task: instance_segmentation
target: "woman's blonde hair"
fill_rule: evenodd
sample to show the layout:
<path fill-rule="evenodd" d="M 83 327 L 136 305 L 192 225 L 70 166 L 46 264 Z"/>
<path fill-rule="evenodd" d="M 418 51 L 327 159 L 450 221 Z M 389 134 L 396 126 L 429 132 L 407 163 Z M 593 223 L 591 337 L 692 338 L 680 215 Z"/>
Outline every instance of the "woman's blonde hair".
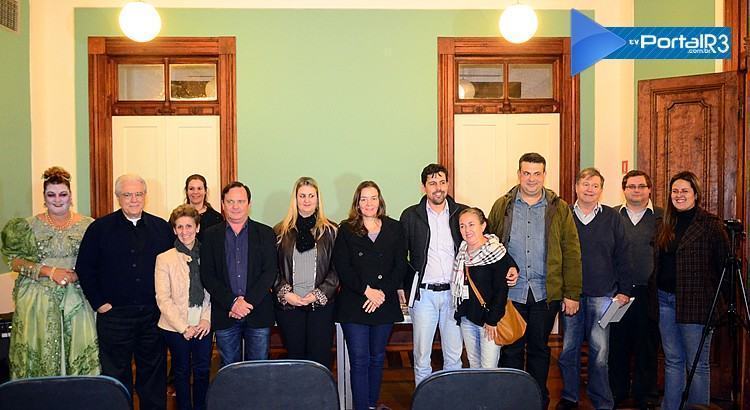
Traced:
<path fill-rule="evenodd" d="M 286 217 L 275 227 L 278 238 L 281 238 L 291 231 L 296 229 L 296 224 L 299 213 L 297 205 L 297 195 L 300 188 L 304 186 L 309 186 L 315 189 L 317 197 L 317 205 L 314 213 L 316 217 L 316 222 L 313 231 L 313 235 L 317 240 L 324 234 L 327 229 L 336 230 L 336 225 L 327 218 L 323 210 L 323 199 L 316 180 L 310 177 L 300 177 L 295 183 L 292 191 L 290 203 Z"/>

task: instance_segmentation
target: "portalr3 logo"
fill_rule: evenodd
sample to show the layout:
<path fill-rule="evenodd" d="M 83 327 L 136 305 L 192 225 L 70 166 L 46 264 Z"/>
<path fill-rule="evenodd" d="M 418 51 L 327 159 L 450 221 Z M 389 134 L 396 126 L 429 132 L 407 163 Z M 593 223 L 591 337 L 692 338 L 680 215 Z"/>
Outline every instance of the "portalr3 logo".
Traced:
<path fill-rule="evenodd" d="M 571 9 L 571 75 L 575 75 L 604 58 L 609 59 L 726 59 L 731 57 L 731 28 L 725 27 L 603 27 L 577 10 Z"/>
<path fill-rule="evenodd" d="M 722 34 L 718 35 L 708 33 L 701 34 L 696 37 L 687 37 L 682 34 L 676 37 L 665 37 L 652 34 L 642 34 L 639 39 L 632 39 L 628 40 L 628 45 L 638 46 L 642 49 L 655 46 L 660 49 L 687 49 L 687 53 L 725 53 L 730 51 L 729 43 L 731 39 L 728 34 Z"/>

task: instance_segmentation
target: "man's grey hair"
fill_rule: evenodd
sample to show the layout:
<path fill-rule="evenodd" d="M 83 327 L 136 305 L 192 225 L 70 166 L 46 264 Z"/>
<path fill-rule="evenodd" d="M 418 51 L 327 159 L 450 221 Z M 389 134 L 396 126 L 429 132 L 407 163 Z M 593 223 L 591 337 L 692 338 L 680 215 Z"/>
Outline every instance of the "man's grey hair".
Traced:
<path fill-rule="evenodd" d="M 143 188 L 144 195 L 147 191 L 147 186 L 146 182 L 140 175 L 134 174 L 125 174 L 118 177 L 115 182 L 115 195 L 118 196 L 122 193 L 122 185 L 127 182 L 131 182 L 133 181 L 140 182 Z"/>

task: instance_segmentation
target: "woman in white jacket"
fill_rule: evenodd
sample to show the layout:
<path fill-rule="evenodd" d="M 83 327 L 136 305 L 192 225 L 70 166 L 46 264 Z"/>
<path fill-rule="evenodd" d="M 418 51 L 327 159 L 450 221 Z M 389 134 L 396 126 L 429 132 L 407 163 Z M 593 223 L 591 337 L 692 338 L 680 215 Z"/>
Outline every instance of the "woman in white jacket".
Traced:
<path fill-rule="evenodd" d="M 211 310 L 209 293 L 203 288 L 200 278 L 199 266 L 200 244 L 195 237 L 199 229 L 200 215 L 192 205 L 180 205 L 172 212 L 169 220 L 177 237 L 175 247 L 157 256 L 155 271 L 155 281 L 156 299 L 161 315 L 158 325 L 164 332 L 165 340 L 170 350 L 172 367 L 174 371 L 177 406 L 180 410 L 205 409 L 207 387 L 208 389 L 212 339 L 210 324 Z M 192 398 L 190 388 L 191 369 L 193 378 Z"/>

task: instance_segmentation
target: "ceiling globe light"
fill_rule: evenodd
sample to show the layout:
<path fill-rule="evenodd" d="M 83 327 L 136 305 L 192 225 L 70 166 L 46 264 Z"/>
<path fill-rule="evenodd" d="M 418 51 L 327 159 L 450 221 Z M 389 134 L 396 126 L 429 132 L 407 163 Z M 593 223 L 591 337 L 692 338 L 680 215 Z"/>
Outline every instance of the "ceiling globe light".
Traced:
<path fill-rule="evenodd" d="M 119 17 L 119 22 L 121 29 L 126 36 L 131 39 L 138 42 L 146 42 L 151 40 L 159 34 L 161 27 L 161 18 L 153 5 L 140 1 L 134 1 L 126 4 L 121 11 Z"/>
<path fill-rule="evenodd" d="M 510 6 L 504 10 L 499 19 L 499 29 L 503 37 L 507 40 L 513 43 L 523 43 L 533 37 L 538 27 L 538 19 L 532 7 L 528 5 L 516 4 Z"/>
<path fill-rule="evenodd" d="M 476 90 L 474 84 L 470 81 L 464 79 L 460 79 L 458 89 L 459 99 L 471 99 L 475 97 Z"/>

